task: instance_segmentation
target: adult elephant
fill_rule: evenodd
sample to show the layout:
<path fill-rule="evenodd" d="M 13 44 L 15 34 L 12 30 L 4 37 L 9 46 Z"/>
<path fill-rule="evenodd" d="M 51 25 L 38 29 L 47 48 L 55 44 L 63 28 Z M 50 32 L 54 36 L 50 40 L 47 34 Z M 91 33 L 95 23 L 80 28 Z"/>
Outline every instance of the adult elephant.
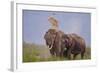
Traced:
<path fill-rule="evenodd" d="M 74 34 L 66 34 L 62 36 L 62 43 L 64 44 L 61 44 L 67 48 L 63 53 L 65 57 L 66 56 L 69 58 L 67 59 L 71 59 L 71 54 L 73 54 L 73 59 L 75 59 L 78 54 L 81 54 L 81 58 L 83 59 L 86 47 L 85 40 L 81 37 L 76 34 L 72 33 Z"/>
<path fill-rule="evenodd" d="M 51 55 L 56 56 L 58 57 L 63 56 L 63 49 L 61 45 L 62 45 L 61 39 L 62 41 L 62 35 L 65 34 L 61 31 L 59 31 L 54 29 L 50 29 L 45 33 L 44 38 L 46 42 L 46 44 L 50 49 L 50 51 Z"/>

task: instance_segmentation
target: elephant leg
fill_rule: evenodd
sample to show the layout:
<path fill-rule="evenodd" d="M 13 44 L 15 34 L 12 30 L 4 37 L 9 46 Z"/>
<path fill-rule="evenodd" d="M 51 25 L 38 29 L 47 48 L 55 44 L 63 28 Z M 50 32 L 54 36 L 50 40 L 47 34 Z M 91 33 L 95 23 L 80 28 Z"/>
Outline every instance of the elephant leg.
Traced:
<path fill-rule="evenodd" d="M 59 57 L 60 56 L 60 52 L 58 51 L 56 51 L 56 56 Z"/>
<path fill-rule="evenodd" d="M 85 50 L 84 48 L 81 52 L 81 59 L 83 59 L 84 58 Z"/>
<path fill-rule="evenodd" d="M 61 53 L 60 48 L 59 48 L 55 50 L 56 56 L 59 57 L 60 57 Z"/>
<path fill-rule="evenodd" d="M 82 52 L 81 55 L 81 59 L 85 58 L 84 57 L 84 52 Z"/>
<path fill-rule="evenodd" d="M 63 55 L 63 53 L 62 51 L 60 56 L 61 56 L 62 59 Z"/>
<path fill-rule="evenodd" d="M 53 57 L 55 54 L 54 50 L 52 49 L 50 49 L 50 52 Z"/>
<path fill-rule="evenodd" d="M 68 59 L 71 60 L 71 50 L 68 50 L 67 55 Z"/>
<path fill-rule="evenodd" d="M 75 60 L 77 55 L 78 54 L 74 54 L 73 56 L 73 60 Z"/>
<path fill-rule="evenodd" d="M 63 57 L 64 49 L 62 49 L 60 55 L 61 59 Z"/>

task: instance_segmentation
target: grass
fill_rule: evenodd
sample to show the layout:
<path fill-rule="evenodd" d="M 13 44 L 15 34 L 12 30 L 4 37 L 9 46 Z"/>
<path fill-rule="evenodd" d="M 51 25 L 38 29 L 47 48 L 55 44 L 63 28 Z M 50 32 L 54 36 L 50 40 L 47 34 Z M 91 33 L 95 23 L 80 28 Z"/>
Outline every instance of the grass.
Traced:
<path fill-rule="evenodd" d="M 24 63 L 29 62 L 38 62 L 51 61 L 62 61 L 66 60 L 67 62 L 68 59 L 64 57 L 62 58 L 56 57 L 52 57 L 50 54 L 49 49 L 48 49 L 44 46 L 43 45 L 39 45 L 33 44 L 23 43 L 23 62 L 26 62 Z M 84 58 L 85 59 L 91 59 L 91 48 L 86 48 L 86 52 Z M 79 54 L 76 58 L 76 60 L 81 60 L 81 58 Z"/>

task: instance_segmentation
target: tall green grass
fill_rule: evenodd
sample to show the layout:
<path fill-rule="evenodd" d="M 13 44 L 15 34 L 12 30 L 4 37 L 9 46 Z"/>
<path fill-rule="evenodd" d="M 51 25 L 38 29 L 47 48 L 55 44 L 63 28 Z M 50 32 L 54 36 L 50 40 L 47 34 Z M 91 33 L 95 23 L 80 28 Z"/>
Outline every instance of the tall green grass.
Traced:
<path fill-rule="evenodd" d="M 23 45 L 23 53 L 22 51 L 23 57 L 23 62 L 38 62 L 51 61 L 62 61 L 66 60 L 67 62 L 68 58 L 64 57 L 63 58 L 55 57 L 50 55 L 49 49 L 46 48 L 46 46 L 33 44 L 27 43 L 24 42 Z M 91 59 L 91 48 L 87 47 L 89 48 L 86 48 L 85 57 L 84 55 L 84 60 L 89 59 Z M 76 58 L 76 60 L 81 60 L 81 56 L 79 54 Z"/>

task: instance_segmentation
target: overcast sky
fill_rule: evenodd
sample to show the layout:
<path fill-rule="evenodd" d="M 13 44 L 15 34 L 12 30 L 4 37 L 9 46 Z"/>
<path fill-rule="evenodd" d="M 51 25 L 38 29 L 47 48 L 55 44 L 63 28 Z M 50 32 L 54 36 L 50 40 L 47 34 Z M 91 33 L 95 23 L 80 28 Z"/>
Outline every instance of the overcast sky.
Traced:
<path fill-rule="evenodd" d="M 48 20 L 48 17 L 51 16 L 55 17 L 59 22 L 59 29 L 66 33 L 75 33 L 79 35 L 85 39 L 87 46 L 90 46 L 91 44 L 91 14 L 89 13 L 85 13 L 69 12 L 58 12 L 42 11 L 27 10 L 23 10 L 23 40 L 26 42 L 38 44 L 45 44 L 44 35 L 46 31 L 50 28 L 50 24 Z"/>

